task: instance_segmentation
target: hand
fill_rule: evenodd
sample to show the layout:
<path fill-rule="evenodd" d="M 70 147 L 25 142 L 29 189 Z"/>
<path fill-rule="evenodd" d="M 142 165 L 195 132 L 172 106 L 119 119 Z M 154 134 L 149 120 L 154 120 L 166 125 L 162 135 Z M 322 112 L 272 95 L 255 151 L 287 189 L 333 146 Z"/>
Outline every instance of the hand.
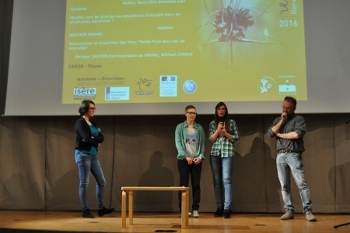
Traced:
<path fill-rule="evenodd" d="M 225 136 L 227 132 L 226 129 L 227 128 L 223 128 L 220 132 L 220 136 Z"/>
<path fill-rule="evenodd" d="M 197 157 L 193 159 L 193 162 L 196 164 L 194 165 L 198 165 L 201 161 L 201 158 Z"/>
<path fill-rule="evenodd" d="M 219 122 L 218 126 L 217 124 L 217 129 L 216 129 L 219 133 L 224 127 L 224 123 L 223 122 Z"/>
<path fill-rule="evenodd" d="M 221 127 L 219 131 L 220 136 L 225 136 L 227 131 L 226 132 L 225 122 L 220 122 L 219 124 Z"/>
<path fill-rule="evenodd" d="M 192 165 L 193 161 L 192 158 L 187 156 L 186 158 L 188 165 Z"/>
<path fill-rule="evenodd" d="M 281 116 L 281 120 L 284 121 L 288 118 L 288 113 L 286 112 L 282 112 Z"/>

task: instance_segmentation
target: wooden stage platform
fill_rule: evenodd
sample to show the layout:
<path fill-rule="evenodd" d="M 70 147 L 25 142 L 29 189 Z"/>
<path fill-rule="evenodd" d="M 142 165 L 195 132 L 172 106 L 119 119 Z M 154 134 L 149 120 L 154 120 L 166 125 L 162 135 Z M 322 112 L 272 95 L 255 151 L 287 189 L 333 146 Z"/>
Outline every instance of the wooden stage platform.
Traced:
<path fill-rule="evenodd" d="M 200 213 L 200 218 L 194 218 L 190 217 L 188 229 L 181 229 L 181 222 L 180 213 L 134 213 L 134 225 L 126 228 L 121 227 L 121 212 L 114 212 L 108 216 L 98 217 L 97 211 L 91 211 L 96 217 L 92 219 L 81 218 L 81 211 L 18 211 L 0 210 L 0 233 L 14 233 L 29 232 L 33 233 L 54 232 L 113 232 L 169 232 L 188 233 L 192 232 L 201 233 L 226 233 L 230 232 L 239 233 L 255 233 L 259 232 L 270 233 L 319 233 L 338 232 L 336 233 L 350 232 L 350 224 L 336 228 L 334 226 L 345 223 L 350 222 L 350 214 L 314 214 L 317 218 L 318 222 L 307 222 L 303 214 L 296 214 L 295 219 L 283 221 L 279 219 L 281 214 L 243 214 L 233 213 L 230 219 L 215 218 L 212 213 Z"/>

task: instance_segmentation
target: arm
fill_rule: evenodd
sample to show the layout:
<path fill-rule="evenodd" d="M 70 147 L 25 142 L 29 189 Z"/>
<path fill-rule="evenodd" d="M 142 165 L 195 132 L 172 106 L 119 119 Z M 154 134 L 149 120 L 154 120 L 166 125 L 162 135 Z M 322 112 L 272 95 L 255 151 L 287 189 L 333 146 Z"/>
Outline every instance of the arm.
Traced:
<path fill-rule="evenodd" d="M 205 159 L 205 155 L 204 157 L 205 151 L 205 133 L 203 128 L 201 125 L 200 129 L 201 141 L 201 159 Z"/>
<path fill-rule="evenodd" d="M 269 127 L 268 131 L 268 135 L 271 137 L 277 136 L 277 133 L 278 135 L 280 129 L 284 122 L 287 118 L 287 113 L 283 112 L 282 113 L 280 118 L 276 118 L 273 123 L 273 125 Z"/>
<path fill-rule="evenodd" d="M 78 135 L 77 136 L 78 140 L 80 140 L 87 144 L 91 146 L 98 147 L 98 142 L 95 141 L 94 138 L 91 137 L 91 132 L 85 120 L 77 120 L 75 124 L 75 129 Z"/>
<path fill-rule="evenodd" d="M 178 159 L 183 159 L 187 157 L 187 152 L 183 145 L 184 141 L 183 143 L 184 138 L 182 136 L 182 128 L 180 123 L 176 128 L 175 133 L 175 142 L 176 148 L 178 152 Z"/>
<path fill-rule="evenodd" d="M 220 135 L 221 135 L 227 138 L 228 139 L 230 140 L 228 141 L 233 141 L 234 137 L 233 139 L 233 135 L 231 135 L 231 134 L 227 132 L 225 128 L 222 128 L 224 129 L 220 131 Z"/>
<path fill-rule="evenodd" d="M 104 137 L 100 131 L 99 134 L 96 138 L 95 136 L 94 138 L 97 143 L 102 143 L 104 141 Z"/>
<path fill-rule="evenodd" d="M 215 121 L 214 121 L 210 123 L 209 128 L 209 141 L 212 143 L 214 143 L 220 134 L 219 125 L 216 127 L 215 126 Z"/>
<path fill-rule="evenodd" d="M 230 135 L 230 137 L 231 138 L 227 137 L 230 141 L 237 141 L 235 142 L 239 141 L 240 137 L 239 131 L 237 125 L 235 121 L 231 120 L 233 129 Z"/>
<path fill-rule="evenodd" d="M 299 137 L 299 136 L 294 130 L 293 132 L 285 133 L 277 133 L 276 136 L 281 138 L 289 140 L 298 139 Z"/>
<path fill-rule="evenodd" d="M 272 132 L 276 135 L 278 134 L 280 129 L 282 125 L 285 121 L 287 118 L 287 113 L 285 112 L 284 111 L 281 115 L 281 117 L 279 121 L 275 125 L 271 127 Z"/>
<path fill-rule="evenodd" d="M 297 116 L 294 126 L 294 127 L 293 131 L 286 133 L 279 133 L 279 132 L 275 135 L 277 136 L 284 139 L 291 140 L 302 138 L 305 135 L 306 131 L 306 124 L 304 118 L 300 116 Z"/>
<path fill-rule="evenodd" d="M 201 125 L 197 125 L 198 129 L 197 131 L 198 135 L 198 139 L 199 139 L 197 148 L 198 150 L 197 155 L 198 153 L 198 157 L 197 157 L 193 160 L 195 164 L 199 164 L 201 161 L 201 160 L 205 159 L 204 155 L 205 149 L 205 136 L 203 127 Z"/>
<path fill-rule="evenodd" d="M 230 120 L 230 128 L 229 126 L 230 132 L 228 132 L 227 133 L 226 128 L 224 123 L 223 128 L 220 128 L 219 135 L 222 136 L 226 137 L 229 141 L 233 142 L 235 141 L 239 141 L 239 137 L 240 139 L 238 128 L 235 121 L 234 120 Z"/>
<path fill-rule="evenodd" d="M 93 138 L 96 142 L 100 144 L 101 143 L 104 141 L 104 137 L 100 131 L 100 130 L 94 122 L 91 122 L 93 125 L 99 132 L 98 136 L 96 136 Z"/>

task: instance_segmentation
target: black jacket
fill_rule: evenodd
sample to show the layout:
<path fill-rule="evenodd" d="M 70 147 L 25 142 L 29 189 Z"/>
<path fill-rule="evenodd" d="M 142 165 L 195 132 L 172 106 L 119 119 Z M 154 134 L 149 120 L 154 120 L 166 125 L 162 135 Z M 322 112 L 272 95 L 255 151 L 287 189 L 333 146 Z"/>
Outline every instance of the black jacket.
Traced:
<path fill-rule="evenodd" d="M 75 149 L 82 150 L 90 151 L 92 146 L 98 148 L 98 144 L 103 142 L 104 140 L 104 136 L 99 131 L 99 135 L 96 137 L 92 138 L 91 133 L 90 127 L 89 126 L 83 117 L 81 117 L 76 121 L 75 125 L 76 139 Z M 93 126 L 97 128 L 97 126 L 94 122 L 90 121 L 91 122 Z"/>

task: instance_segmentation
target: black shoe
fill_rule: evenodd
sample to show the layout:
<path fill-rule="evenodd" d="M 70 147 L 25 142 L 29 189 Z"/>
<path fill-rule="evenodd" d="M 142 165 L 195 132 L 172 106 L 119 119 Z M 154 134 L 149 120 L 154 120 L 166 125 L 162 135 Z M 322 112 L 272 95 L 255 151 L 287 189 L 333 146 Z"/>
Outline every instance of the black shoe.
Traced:
<path fill-rule="evenodd" d="M 214 212 L 214 217 L 222 217 L 223 215 L 223 211 L 225 210 L 221 209 L 217 209 L 215 213 Z"/>
<path fill-rule="evenodd" d="M 223 218 L 230 218 L 230 216 L 231 210 L 224 210 L 223 215 L 222 214 Z"/>
<path fill-rule="evenodd" d="M 85 218 L 94 218 L 94 217 L 90 211 L 90 209 L 84 209 L 83 212 L 82 217 Z"/>
<path fill-rule="evenodd" d="M 114 208 L 110 208 L 110 209 L 103 207 L 103 208 L 98 210 L 98 215 L 101 217 L 106 214 L 109 214 L 113 212 L 114 210 Z"/>

